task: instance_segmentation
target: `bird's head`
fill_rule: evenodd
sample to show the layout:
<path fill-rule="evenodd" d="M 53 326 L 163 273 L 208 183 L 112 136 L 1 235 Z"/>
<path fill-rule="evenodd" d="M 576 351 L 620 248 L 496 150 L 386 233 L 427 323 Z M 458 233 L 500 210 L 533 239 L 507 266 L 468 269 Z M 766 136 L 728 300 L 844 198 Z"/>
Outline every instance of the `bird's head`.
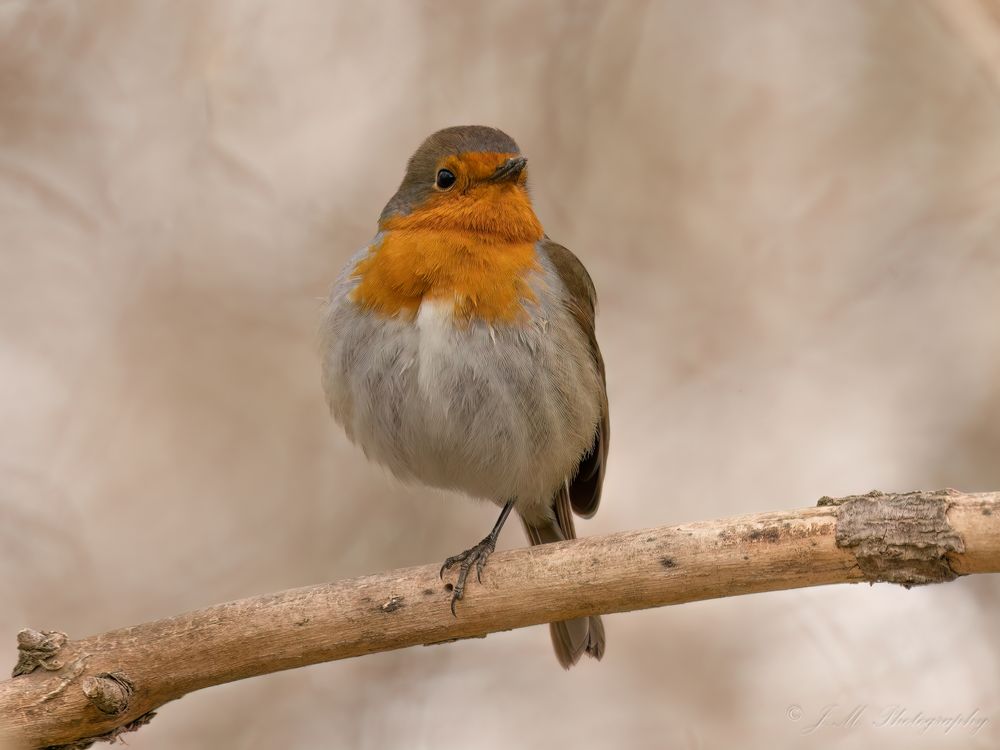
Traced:
<path fill-rule="evenodd" d="M 483 126 L 458 126 L 440 130 L 426 139 L 409 160 L 406 173 L 399 188 L 383 210 L 379 222 L 380 230 L 424 230 L 464 232 L 490 244 L 535 242 L 543 236 L 542 227 L 533 210 L 527 188 L 526 161 L 514 140 L 500 130 Z"/>

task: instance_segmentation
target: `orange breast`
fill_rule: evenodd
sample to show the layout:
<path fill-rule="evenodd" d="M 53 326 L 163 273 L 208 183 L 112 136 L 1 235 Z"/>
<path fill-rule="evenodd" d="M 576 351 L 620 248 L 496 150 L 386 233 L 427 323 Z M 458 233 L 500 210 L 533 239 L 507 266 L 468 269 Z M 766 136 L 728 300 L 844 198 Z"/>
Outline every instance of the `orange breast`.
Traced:
<path fill-rule="evenodd" d="M 476 318 L 491 322 L 516 322 L 527 318 L 523 302 L 535 299 L 526 281 L 526 274 L 539 267 L 534 245 L 544 235 L 524 190 L 515 186 L 486 184 L 478 186 L 464 195 L 434 195 L 424 205 L 404 216 L 394 216 L 382 223 L 383 238 L 355 268 L 354 275 L 361 280 L 353 293 L 353 300 L 361 306 L 387 316 L 403 315 L 412 319 L 424 299 L 454 299 L 456 319 L 467 321 Z"/>

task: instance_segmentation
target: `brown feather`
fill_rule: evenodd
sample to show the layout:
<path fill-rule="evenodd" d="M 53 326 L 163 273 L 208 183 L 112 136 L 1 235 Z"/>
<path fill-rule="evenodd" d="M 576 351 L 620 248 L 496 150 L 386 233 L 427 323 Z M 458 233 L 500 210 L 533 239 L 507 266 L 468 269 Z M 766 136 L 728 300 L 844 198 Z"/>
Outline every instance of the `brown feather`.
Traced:
<path fill-rule="evenodd" d="M 559 663 L 566 669 L 577 663 L 584 653 L 598 660 L 604 655 L 606 641 L 603 625 L 600 616 L 589 616 L 566 621 L 550 623 L 550 636 Z M 567 484 L 562 486 L 553 499 L 555 518 L 548 522 L 540 525 L 530 524 L 522 518 L 522 523 L 531 545 L 536 545 L 576 538 Z"/>
<path fill-rule="evenodd" d="M 543 248 L 568 293 L 565 304 L 587 338 L 601 379 L 601 415 L 591 448 L 582 456 L 577 473 L 569 484 L 569 500 L 574 511 L 587 519 L 595 514 L 599 506 L 610 439 L 609 412 L 606 388 L 605 366 L 596 338 L 595 328 L 596 310 L 596 290 L 586 268 L 570 250 L 553 242 L 546 237 L 543 241 Z"/>

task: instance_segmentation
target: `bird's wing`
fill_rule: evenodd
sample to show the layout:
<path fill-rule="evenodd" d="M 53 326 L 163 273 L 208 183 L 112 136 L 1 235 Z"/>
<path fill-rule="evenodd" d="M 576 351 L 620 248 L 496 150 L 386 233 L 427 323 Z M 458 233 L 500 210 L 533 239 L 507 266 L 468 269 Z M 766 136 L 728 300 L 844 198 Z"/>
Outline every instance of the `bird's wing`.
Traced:
<path fill-rule="evenodd" d="M 576 475 L 569 484 L 569 498 L 573 511 L 588 519 L 598 510 L 604 477 L 609 444 L 609 415 L 604 362 L 595 336 L 596 289 L 585 267 L 570 250 L 553 242 L 546 237 L 543 241 L 543 248 L 567 292 L 564 304 L 579 326 L 588 343 L 601 382 L 600 399 L 601 414 L 591 447 L 582 458 Z"/>

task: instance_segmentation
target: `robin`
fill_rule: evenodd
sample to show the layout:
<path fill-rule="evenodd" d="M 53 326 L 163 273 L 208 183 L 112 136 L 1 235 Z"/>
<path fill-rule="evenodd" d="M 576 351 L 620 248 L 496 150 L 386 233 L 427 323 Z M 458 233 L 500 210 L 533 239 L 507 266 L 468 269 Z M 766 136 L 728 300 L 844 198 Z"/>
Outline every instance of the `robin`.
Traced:
<path fill-rule="evenodd" d="M 595 288 L 587 270 L 572 252 L 547 238 L 528 197 L 526 161 L 514 140 L 497 129 L 478 125 L 445 128 L 428 137 L 411 157 L 402 183 L 381 213 L 373 241 L 348 261 L 328 300 L 323 327 L 323 385 L 332 415 L 368 457 L 386 466 L 398 477 L 492 501 L 503 508 L 492 531 L 475 546 L 444 561 L 441 573 L 458 566 L 450 607 L 461 601 L 473 566 L 478 579 L 510 512 L 517 512 L 532 545 L 575 538 L 573 514 L 591 518 L 599 505 L 609 442 L 609 420 L 603 359 L 595 337 Z M 567 669 L 585 653 L 600 660 L 606 646 L 601 618 L 593 616 L 550 624 L 557 660 Z"/>

